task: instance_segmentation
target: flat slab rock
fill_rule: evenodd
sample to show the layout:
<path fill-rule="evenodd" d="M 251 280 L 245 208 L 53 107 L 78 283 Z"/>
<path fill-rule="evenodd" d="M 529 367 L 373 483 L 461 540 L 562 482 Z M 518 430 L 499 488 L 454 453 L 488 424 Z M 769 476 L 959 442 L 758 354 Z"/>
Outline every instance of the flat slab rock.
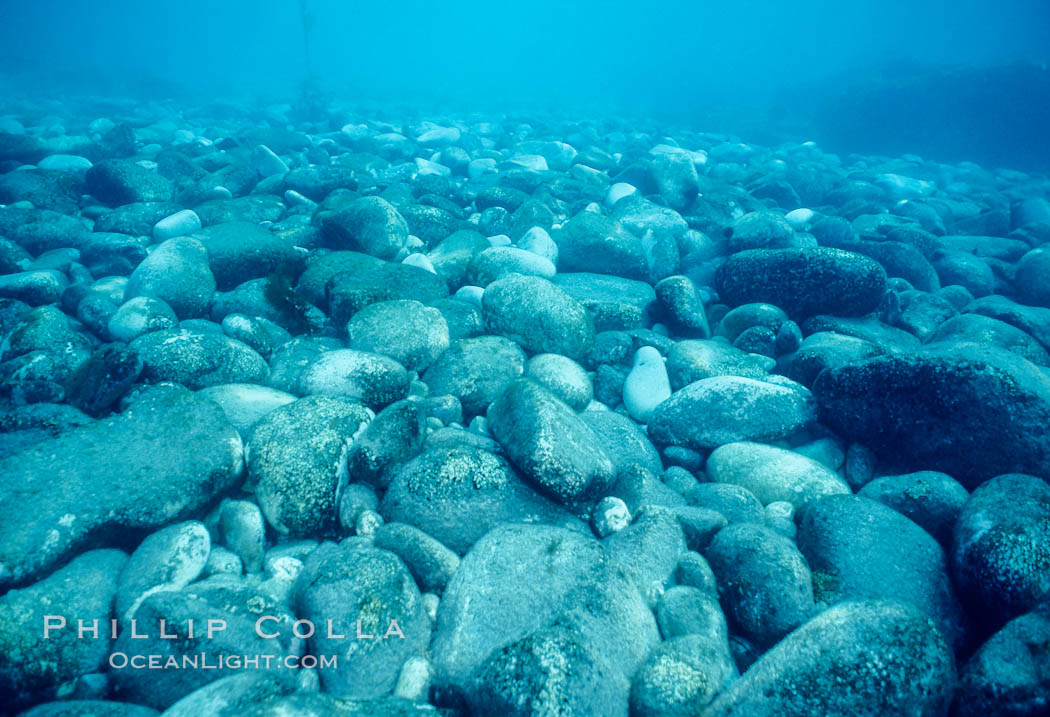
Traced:
<path fill-rule="evenodd" d="M 152 531 L 205 506 L 216 496 L 234 487 L 243 466 L 243 449 L 240 437 L 218 405 L 176 385 L 160 385 L 146 388 L 121 415 L 73 429 L 0 461 L 0 473 L 5 479 L 0 489 L 0 590 L 38 578 L 87 546 L 113 545 L 128 530 Z"/>

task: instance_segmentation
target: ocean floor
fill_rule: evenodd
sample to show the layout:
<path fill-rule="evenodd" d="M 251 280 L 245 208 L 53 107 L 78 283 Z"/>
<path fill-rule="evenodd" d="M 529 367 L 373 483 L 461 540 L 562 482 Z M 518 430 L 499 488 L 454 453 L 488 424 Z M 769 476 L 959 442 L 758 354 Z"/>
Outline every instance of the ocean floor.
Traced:
<path fill-rule="evenodd" d="M 348 106 L 191 106 L 110 99 L 34 102 L 7 99 L 0 116 L 0 591 L 0 715 L 356 715 L 731 716 L 1041 715 L 1050 710 L 1050 183 L 1045 176 L 904 157 L 835 156 L 808 142 L 769 147 L 687 129 L 611 119 L 365 113 Z"/>

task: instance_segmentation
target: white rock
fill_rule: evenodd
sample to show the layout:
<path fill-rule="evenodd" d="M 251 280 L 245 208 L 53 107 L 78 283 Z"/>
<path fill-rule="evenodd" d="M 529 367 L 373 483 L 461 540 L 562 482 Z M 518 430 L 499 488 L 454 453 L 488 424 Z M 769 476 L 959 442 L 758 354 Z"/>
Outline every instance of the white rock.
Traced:
<path fill-rule="evenodd" d="M 436 162 L 422 158 L 416 158 L 415 161 L 418 175 L 428 175 L 451 176 L 452 172 L 450 168 Z"/>
<path fill-rule="evenodd" d="M 312 200 L 298 192 L 294 190 L 290 189 L 285 191 L 284 196 L 285 200 L 291 205 L 306 206 L 314 206 L 316 203 Z"/>
<path fill-rule="evenodd" d="M 518 248 L 534 253 L 545 258 L 555 265 L 557 264 L 558 254 L 558 248 L 548 232 L 543 228 L 538 226 L 534 226 L 525 233 L 521 240 L 517 243 Z"/>
<path fill-rule="evenodd" d="M 258 174 L 264 178 L 276 175 L 283 175 L 289 171 L 287 164 L 268 147 L 264 145 L 259 145 L 254 148 L 251 158 L 252 165 Z"/>
<path fill-rule="evenodd" d="M 366 124 L 347 124 L 342 127 L 340 132 L 352 140 L 362 140 L 372 136 L 372 131 Z"/>
<path fill-rule="evenodd" d="M 212 386 L 199 390 L 199 394 L 216 402 L 223 410 L 227 418 L 245 439 L 249 431 L 261 418 L 271 411 L 296 400 L 294 395 L 272 388 L 255 384 L 236 383 Z"/>
<path fill-rule="evenodd" d="M 42 159 L 38 164 L 39 168 L 47 170 L 72 171 L 80 171 L 89 169 L 94 165 L 91 161 L 84 157 L 76 155 L 55 154 Z"/>
<path fill-rule="evenodd" d="M 799 208 L 789 212 L 785 215 L 785 219 L 796 229 L 804 228 L 812 221 L 815 216 L 815 212 L 808 208 Z"/>
<path fill-rule="evenodd" d="M 381 515 L 375 511 L 371 510 L 364 510 L 359 515 L 355 525 L 355 531 L 358 536 L 373 538 L 378 530 L 383 525 L 383 519 Z"/>
<path fill-rule="evenodd" d="M 543 155 L 529 154 L 521 154 L 513 157 L 507 161 L 511 164 L 535 171 L 547 171 L 549 167 L 546 159 Z"/>
<path fill-rule="evenodd" d="M 593 509 L 591 517 L 592 529 L 599 538 L 603 538 L 627 528 L 631 522 L 631 515 L 628 507 L 622 499 L 614 496 L 606 496 Z"/>
<path fill-rule="evenodd" d="M 248 573 L 255 573 L 262 570 L 265 550 L 265 527 L 261 511 L 255 503 L 243 500 L 230 500 L 223 504 L 220 514 L 220 527 L 226 546 L 240 557 Z"/>
<path fill-rule="evenodd" d="M 454 127 L 441 127 L 435 126 L 434 128 L 424 132 L 416 138 L 416 142 L 421 145 L 428 147 L 443 147 L 451 145 L 459 141 L 461 137 L 461 133 L 459 129 Z"/>
<path fill-rule="evenodd" d="M 423 593 L 421 601 L 423 608 L 432 622 L 436 619 L 437 609 L 440 603 L 440 597 L 434 593 Z"/>
<path fill-rule="evenodd" d="M 902 175 L 890 173 L 886 173 L 878 176 L 875 180 L 875 184 L 889 192 L 894 199 L 914 199 L 931 195 L 936 188 L 936 182 L 928 181 Z"/>
<path fill-rule="evenodd" d="M 668 375 L 663 358 L 655 347 L 644 346 L 635 353 L 633 366 L 624 383 L 623 394 L 624 404 L 632 418 L 642 423 L 646 423 L 653 410 L 672 395 Z"/>
<path fill-rule="evenodd" d="M 605 176 L 604 172 L 583 164 L 574 164 L 570 169 L 570 175 L 575 178 L 586 181 L 597 180 L 604 182 Z"/>
<path fill-rule="evenodd" d="M 494 158 L 480 158 L 471 161 L 468 166 L 468 175 L 471 179 L 475 179 L 487 174 L 493 174 L 498 172 L 498 164 Z"/>
<path fill-rule="evenodd" d="M 482 307 L 482 296 L 485 290 L 481 287 L 475 286 L 462 286 L 454 293 L 454 298 L 473 304 L 480 310 Z"/>
<path fill-rule="evenodd" d="M 494 247 L 510 246 L 512 243 L 510 237 L 504 234 L 499 234 L 487 238 L 490 244 Z"/>
<path fill-rule="evenodd" d="M 605 200 L 605 204 L 610 207 L 614 206 L 617 202 L 627 196 L 637 193 L 637 188 L 630 184 L 621 182 L 612 185 L 607 192 Z"/>
<path fill-rule="evenodd" d="M 202 228 L 202 223 L 198 215 L 192 210 L 187 209 L 177 212 L 162 219 L 154 225 L 153 234 L 155 241 L 160 242 L 179 236 L 186 236 L 198 231 Z"/>
<path fill-rule="evenodd" d="M 140 335 L 153 331 L 174 327 L 178 322 L 175 313 L 164 301 L 143 296 L 130 299 L 122 304 L 110 319 L 107 328 L 110 335 L 115 340 L 129 342 Z"/>
<path fill-rule="evenodd" d="M 410 658 L 403 665 L 394 690 L 394 696 L 415 702 L 424 702 L 428 693 L 432 675 L 432 670 L 430 664 L 426 658 L 417 655 Z"/>
<path fill-rule="evenodd" d="M 203 201 L 213 199 L 231 199 L 233 195 L 229 189 L 220 185 L 221 186 L 216 186 L 202 193 L 201 200 Z"/>
<path fill-rule="evenodd" d="M 423 269 L 433 274 L 437 273 L 435 268 L 430 259 L 424 254 L 417 252 L 406 257 L 402 263 L 406 265 L 413 266 Z"/>

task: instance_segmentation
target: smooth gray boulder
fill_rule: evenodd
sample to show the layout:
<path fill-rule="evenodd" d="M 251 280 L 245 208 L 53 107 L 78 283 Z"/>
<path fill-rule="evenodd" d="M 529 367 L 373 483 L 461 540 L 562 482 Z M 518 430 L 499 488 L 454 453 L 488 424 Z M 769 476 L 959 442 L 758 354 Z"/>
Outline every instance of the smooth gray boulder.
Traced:
<path fill-rule="evenodd" d="M 116 544 L 128 530 L 151 531 L 195 512 L 235 486 L 243 468 L 243 450 L 240 437 L 216 404 L 178 386 L 165 385 L 145 388 L 122 414 L 68 431 L 0 461 L 0 471 L 9 481 L 0 493 L 0 586 L 19 584 L 43 574 L 85 546 Z"/>
<path fill-rule="evenodd" d="M 216 289 L 216 282 L 209 266 L 207 249 L 199 241 L 185 237 L 177 237 L 166 241 L 156 246 L 131 273 L 125 293 L 125 300 L 141 297 L 158 299 L 168 304 L 180 319 L 195 318 L 203 315 Z"/>
<path fill-rule="evenodd" d="M 887 601 L 862 601 L 839 604 L 819 614 L 773 647 L 700 713 L 704 717 L 775 717 L 813 715 L 832 717 L 879 717 L 898 716 L 944 717 L 951 703 L 956 676 L 953 654 L 937 629 L 919 610 L 907 604 Z"/>
<path fill-rule="evenodd" d="M 504 523 L 551 523 L 557 525 L 572 525 L 581 531 L 587 529 L 566 511 L 537 493 L 521 480 L 504 458 L 464 440 L 457 440 L 449 444 L 429 446 L 418 456 L 404 464 L 396 471 L 379 507 L 379 513 L 388 521 L 402 522 L 417 527 L 459 554 L 463 554 L 488 531 Z"/>
<path fill-rule="evenodd" d="M 403 562 L 391 552 L 372 547 L 366 542 L 351 538 L 337 544 L 325 544 L 310 554 L 295 586 L 293 598 L 297 616 L 313 623 L 318 628 L 307 642 L 312 654 L 339 656 L 337 665 L 319 668 L 321 683 L 325 691 L 336 696 L 361 700 L 381 697 L 393 691 L 405 660 L 424 652 L 430 639 L 430 623 L 423 606 L 420 592 Z M 329 634 L 329 623 L 335 633 Z"/>
<path fill-rule="evenodd" d="M 310 536 L 327 534 L 336 528 L 338 492 L 347 479 L 346 458 L 353 440 L 371 421 L 372 415 L 363 405 L 351 399 L 337 396 L 310 396 L 285 405 L 270 412 L 258 422 L 248 437 L 248 475 L 253 483 L 257 500 L 268 523 L 281 535 Z"/>
<path fill-rule="evenodd" d="M 729 443 L 744 441 L 774 441 L 787 437 L 816 420 L 817 408 L 812 396 L 805 387 L 787 379 L 759 380 L 734 376 L 717 376 L 692 383 L 677 391 L 653 411 L 648 422 L 648 435 L 659 445 L 681 446 L 699 451 L 705 451 Z"/>
<path fill-rule="evenodd" d="M 0 702 L 8 709 L 20 709 L 39 701 L 58 698 L 61 686 L 80 676 L 103 670 L 112 644 L 108 623 L 117 589 L 117 577 L 127 561 L 127 555 L 119 550 L 106 549 L 85 552 L 48 577 L 24 589 L 13 589 L 0 598 Z M 98 628 L 96 636 L 89 632 L 78 638 L 78 619 L 90 628 L 94 619 Z"/>
<path fill-rule="evenodd" d="M 482 296 L 483 314 L 486 328 L 489 333 L 505 336 L 515 341 L 529 353 L 557 353 L 579 361 L 594 342 L 594 323 L 582 305 L 563 290 L 544 278 L 529 276 L 513 275 L 498 280 L 489 285 Z"/>
<path fill-rule="evenodd" d="M 615 479 L 615 466 L 605 454 L 598 436 L 576 414 L 569 406 L 538 384 L 528 379 L 520 379 L 511 384 L 490 406 L 487 413 L 489 430 L 524 477 L 544 493 L 558 501 L 570 505 L 597 497 Z"/>
<path fill-rule="evenodd" d="M 431 650 L 435 668 L 435 685 L 460 693 L 470 690 L 474 673 L 493 652 L 539 631 L 557 626 L 570 630 L 610 678 L 602 683 L 601 702 L 619 707 L 612 714 L 626 714 L 630 679 L 650 649 L 658 641 L 656 622 L 635 586 L 599 542 L 591 537 L 549 526 L 503 525 L 488 533 L 464 558 L 448 586 L 439 608 Z"/>
<path fill-rule="evenodd" d="M 796 517 L 798 527 L 797 544 L 813 573 L 814 596 L 818 604 L 824 606 L 852 600 L 871 599 L 890 599 L 910 602 L 930 618 L 952 646 L 960 650 L 966 646 L 970 626 L 949 575 L 948 562 L 944 550 L 929 534 L 899 513 L 875 501 L 851 495 L 834 495 L 817 499 L 801 508 Z"/>
<path fill-rule="evenodd" d="M 821 422 L 844 437 L 864 443 L 883 459 L 887 470 L 936 470 L 950 474 L 970 490 L 993 476 L 1015 472 L 1050 477 L 1050 389 L 1050 378 L 1028 361 L 1008 351 L 971 343 L 906 354 L 887 355 L 828 369 L 819 375 L 812 390 L 820 405 Z"/>

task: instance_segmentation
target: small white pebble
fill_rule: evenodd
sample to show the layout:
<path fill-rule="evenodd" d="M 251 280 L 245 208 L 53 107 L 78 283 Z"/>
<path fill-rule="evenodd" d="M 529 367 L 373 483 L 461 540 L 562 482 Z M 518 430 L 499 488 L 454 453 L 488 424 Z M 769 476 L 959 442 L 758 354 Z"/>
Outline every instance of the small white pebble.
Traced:
<path fill-rule="evenodd" d="M 624 529 L 630 525 L 631 519 L 630 512 L 625 502 L 620 498 L 613 496 L 607 496 L 596 505 L 592 513 L 592 528 L 597 536 L 601 538 Z"/>

